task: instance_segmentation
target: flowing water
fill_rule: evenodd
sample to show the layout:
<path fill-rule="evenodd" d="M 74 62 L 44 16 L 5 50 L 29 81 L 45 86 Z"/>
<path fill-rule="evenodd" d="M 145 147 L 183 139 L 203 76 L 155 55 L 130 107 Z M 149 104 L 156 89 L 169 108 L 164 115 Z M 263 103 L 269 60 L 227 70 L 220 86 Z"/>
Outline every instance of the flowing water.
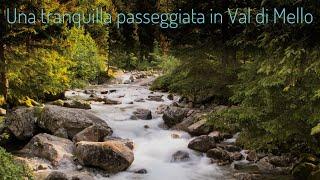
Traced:
<path fill-rule="evenodd" d="M 121 101 L 123 104 L 115 105 L 107 105 L 100 103 L 93 103 L 91 112 L 105 120 L 114 131 L 114 136 L 131 139 L 134 143 L 134 162 L 127 171 L 113 175 L 108 178 L 98 175 L 96 179 L 127 180 L 200 180 L 231 179 L 230 169 L 217 166 L 216 164 L 211 164 L 209 159 L 202 154 L 191 150 L 187 148 L 188 143 L 191 139 L 190 135 L 184 132 L 164 129 L 163 124 L 162 115 L 155 113 L 157 108 L 163 104 L 169 105 L 173 102 L 167 99 L 167 93 L 151 92 L 147 86 L 142 86 L 141 83 L 135 83 L 131 84 L 121 84 L 107 85 L 94 87 L 95 91 L 112 90 L 117 91 L 106 96 L 111 99 Z M 131 120 L 130 117 L 135 110 L 140 108 L 152 110 L 153 120 Z M 189 152 L 190 156 L 190 160 L 186 162 L 172 162 L 172 155 L 179 150 Z M 146 99 L 151 95 L 163 95 L 163 102 L 150 101 L 140 102 L 133 101 L 140 98 Z M 141 169 L 146 169 L 148 174 L 137 174 L 132 172 Z M 173 134 L 181 136 L 179 138 L 172 138 Z M 77 93 L 78 96 L 89 96 L 81 93 Z M 145 128 L 146 124 L 149 128 Z M 132 104 L 129 102 L 135 102 Z"/>

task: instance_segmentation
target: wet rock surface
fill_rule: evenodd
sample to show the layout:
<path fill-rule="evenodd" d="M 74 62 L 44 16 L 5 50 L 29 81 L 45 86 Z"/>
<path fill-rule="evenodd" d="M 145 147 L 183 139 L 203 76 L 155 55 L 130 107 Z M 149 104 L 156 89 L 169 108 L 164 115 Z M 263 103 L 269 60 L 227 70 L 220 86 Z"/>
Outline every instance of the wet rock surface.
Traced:
<path fill-rule="evenodd" d="M 152 118 L 152 112 L 150 110 L 146 109 L 136 109 L 138 110 L 134 111 L 132 116 L 131 117 L 132 120 L 138 120 L 136 119 L 147 120 L 151 120 Z"/>
<path fill-rule="evenodd" d="M 201 152 L 207 152 L 211 149 L 212 149 L 216 147 L 216 142 L 214 138 L 206 135 L 201 136 L 197 137 L 196 138 L 189 142 L 188 147 L 189 148 L 193 150 L 195 150 Z"/>
<path fill-rule="evenodd" d="M 207 135 L 212 131 L 212 129 L 207 123 L 207 119 L 205 118 L 203 119 L 202 119 L 188 127 L 188 132 L 192 135 L 194 136 Z"/>
<path fill-rule="evenodd" d="M 24 140 L 28 139 L 32 137 L 36 134 L 37 128 L 35 123 L 37 119 L 37 112 L 35 108 L 22 108 L 16 110 L 11 113 L 8 114 L 6 121 L 6 126 L 13 134 L 16 138 L 20 140 Z"/>
<path fill-rule="evenodd" d="M 90 113 L 84 110 L 76 109 L 66 108 L 55 106 L 47 105 L 49 106 L 45 106 L 42 112 L 38 122 L 39 127 L 52 133 L 54 133 L 60 129 L 60 128 L 64 128 L 66 131 L 68 135 L 68 137 L 72 139 L 74 136 L 86 128 L 95 125 L 102 127 L 105 127 L 106 129 L 110 128 L 105 121 Z"/>
<path fill-rule="evenodd" d="M 85 166 L 92 166 L 100 168 L 104 170 L 109 173 L 115 173 L 126 170 L 130 166 L 134 159 L 133 151 L 127 147 L 121 142 L 116 141 L 96 142 L 85 142 L 83 141 L 76 144 L 75 154 L 80 163 Z"/>
<path fill-rule="evenodd" d="M 71 161 L 73 154 L 74 149 L 74 145 L 72 141 L 47 134 L 39 134 L 35 136 L 31 139 L 31 141 L 18 153 L 24 154 L 29 156 L 33 156 L 46 159 L 52 163 L 53 165 L 57 165 L 61 164 L 63 160 Z"/>
<path fill-rule="evenodd" d="M 182 122 L 185 117 L 187 117 L 187 115 L 189 111 L 189 109 L 185 108 L 181 108 L 173 106 L 171 106 L 165 110 L 163 115 L 163 119 L 165 123 L 168 127 L 172 127 L 177 124 Z"/>
<path fill-rule="evenodd" d="M 172 162 L 185 162 L 190 160 L 190 156 L 188 152 L 184 151 L 178 151 L 176 152 L 172 155 L 171 163 Z"/>
<path fill-rule="evenodd" d="M 111 128 L 103 126 L 96 125 L 92 125 L 92 126 L 86 128 L 74 136 L 73 141 L 76 142 L 84 141 L 97 142 L 102 142 L 106 136 L 108 136 L 112 135 L 113 132 Z"/>

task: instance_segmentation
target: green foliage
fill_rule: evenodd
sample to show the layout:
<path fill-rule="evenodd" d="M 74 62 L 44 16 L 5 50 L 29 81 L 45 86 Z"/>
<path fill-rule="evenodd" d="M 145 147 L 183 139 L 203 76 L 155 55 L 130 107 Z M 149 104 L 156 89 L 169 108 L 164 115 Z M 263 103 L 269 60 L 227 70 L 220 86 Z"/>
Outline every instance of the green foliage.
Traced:
<path fill-rule="evenodd" d="M 299 152 L 304 151 L 319 152 L 319 142 L 310 134 L 312 127 L 317 126 L 320 116 L 320 103 L 318 94 L 320 86 L 319 65 L 318 61 L 320 56 L 318 49 L 311 47 L 303 46 L 305 40 L 294 43 L 287 43 L 289 39 L 295 35 L 287 33 L 276 36 L 267 33 L 263 33 L 260 38 L 259 42 L 265 53 L 254 53 L 255 61 L 250 61 L 243 65 L 243 69 L 239 75 L 239 81 L 231 86 L 233 90 L 234 94 L 231 99 L 234 103 L 239 105 L 239 108 L 225 110 L 222 114 L 213 113 L 211 120 L 212 124 L 219 120 L 219 115 L 222 116 L 228 126 L 236 124 L 241 131 L 239 142 L 245 146 L 245 147 L 274 152 Z M 314 128 L 312 134 L 317 132 L 317 128 Z"/>
<path fill-rule="evenodd" d="M 8 59 L 10 59 L 12 63 L 9 67 L 8 77 L 10 84 L 10 94 L 12 99 L 16 101 L 27 96 L 31 98 L 43 98 L 47 94 L 57 94 L 63 91 L 69 87 L 70 80 L 69 76 L 68 67 L 70 66 L 70 62 L 64 57 L 56 51 L 47 49 L 34 49 L 28 53 L 27 50 L 22 47 L 16 49 L 14 54 L 8 55 Z M 27 54 L 32 54 L 32 56 Z"/>
<path fill-rule="evenodd" d="M 84 29 L 78 28 L 73 28 L 68 31 L 67 41 L 69 45 L 65 52 L 65 56 L 71 60 L 71 66 L 69 70 L 72 74 L 73 78 L 73 87 L 77 87 L 79 84 L 83 84 L 96 79 L 101 72 L 105 70 L 105 62 L 103 57 L 99 53 L 98 47 L 94 41 L 89 34 L 85 34 Z"/>
<path fill-rule="evenodd" d="M 169 60 L 161 62 L 160 67 L 164 68 L 165 75 L 156 80 L 150 88 L 154 90 L 160 89 L 178 93 L 183 96 L 187 97 L 197 103 L 216 101 L 218 103 L 226 103 L 231 95 L 231 91 L 228 87 L 232 82 L 236 80 L 236 70 L 232 68 L 226 67 L 218 61 L 217 61 L 215 56 L 212 55 L 208 49 L 201 49 L 192 51 L 189 49 L 184 50 L 175 56 L 169 56 Z"/>
<path fill-rule="evenodd" d="M 0 179 L 5 180 L 18 180 L 33 179 L 31 171 L 28 168 L 21 164 L 17 164 L 14 160 L 13 156 L 5 151 L 4 149 L 0 147 Z"/>

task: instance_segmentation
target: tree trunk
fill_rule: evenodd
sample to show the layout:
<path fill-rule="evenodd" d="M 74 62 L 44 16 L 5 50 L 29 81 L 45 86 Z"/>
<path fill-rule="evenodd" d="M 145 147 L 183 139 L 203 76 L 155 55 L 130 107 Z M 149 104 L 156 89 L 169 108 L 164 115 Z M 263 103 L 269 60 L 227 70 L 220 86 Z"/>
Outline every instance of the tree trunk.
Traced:
<path fill-rule="evenodd" d="M 1 4 L 0 27 L 0 65 L 1 87 L 0 87 L 4 97 L 5 102 L 8 104 L 7 99 L 8 101 L 8 95 L 9 83 L 7 75 L 7 61 L 5 58 L 5 46 L 6 46 L 4 38 L 7 27 L 6 26 L 5 12 L 6 6 L 5 4 Z"/>

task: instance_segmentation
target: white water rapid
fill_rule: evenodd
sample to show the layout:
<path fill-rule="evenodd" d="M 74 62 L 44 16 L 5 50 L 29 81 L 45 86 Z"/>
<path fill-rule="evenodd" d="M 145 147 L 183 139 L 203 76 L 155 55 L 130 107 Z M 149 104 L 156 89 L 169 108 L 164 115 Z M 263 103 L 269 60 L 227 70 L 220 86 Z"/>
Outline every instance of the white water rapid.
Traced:
<path fill-rule="evenodd" d="M 118 84 L 98 86 L 93 88 L 95 91 L 116 90 L 116 92 L 107 95 L 108 98 L 122 102 L 122 104 L 116 105 L 107 105 L 100 103 L 93 103 L 91 111 L 96 115 L 105 120 L 114 131 L 114 136 L 131 139 L 134 143 L 134 162 L 128 170 L 109 177 L 104 177 L 100 175 L 96 176 L 97 179 L 124 180 L 209 180 L 232 179 L 231 174 L 227 171 L 231 169 L 218 166 L 210 163 L 210 159 L 206 158 L 204 154 L 198 153 L 187 148 L 188 143 L 191 138 L 189 134 L 179 131 L 167 130 L 162 127 L 163 122 L 161 114 L 156 114 L 157 107 L 163 104 L 169 105 L 173 102 L 167 99 L 167 94 L 149 91 L 147 86 L 143 86 L 137 82 L 132 84 Z M 130 117 L 137 108 L 147 109 L 152 110 L 153 120 L 131 120 Z M 190 156 L 190 160 L 186 162 L 171 162 L 172 155 L 179 150 L 189 152 Z M 163 102 L 159 102 L 146 100 L 151 95 L 163 95 Z M 146 169 L 148 174 L 137 174 L 133 172 L 140 169 Z M 144 98 L 146 102 L 135 102 L 134 99 Z M 179 135 L 180 138 L 173 138 L 172 134 Z M 76 95 L 83 96 L 89 96 L 78 92 Z M 149 128 L 145 128 L 146 124 Z M 129 102 L 134 102 L 133 105 Z"/>

